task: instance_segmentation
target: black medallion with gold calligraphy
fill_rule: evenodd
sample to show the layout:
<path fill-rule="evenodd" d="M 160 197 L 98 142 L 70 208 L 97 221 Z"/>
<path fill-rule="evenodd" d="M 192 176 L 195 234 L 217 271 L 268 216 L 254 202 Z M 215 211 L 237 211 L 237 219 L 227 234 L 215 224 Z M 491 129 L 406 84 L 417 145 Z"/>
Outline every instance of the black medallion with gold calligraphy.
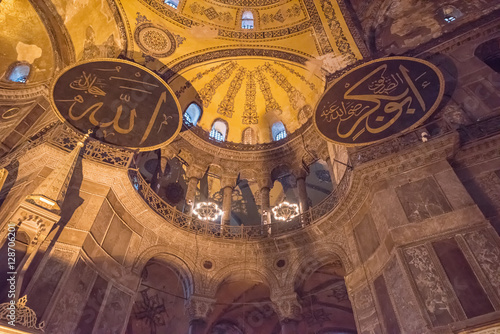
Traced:
<path fill-rule="evenodd" d="M 85 134 L 89 130 L 93 130 L 95 137 L 103 142 L 123 147 L 138 149 L 142 151 L 155 149 L 172 141 L 180 131 L 182 123 L 181 109 L 179 103 L 170 87 L 158 76 L 149 70 L 135 63 L 116 59 L 98 59 L 74 65 L 64 70 L 55 80 L 51 90 L 51 102 L 59 118 Z"/>
<path fill-rule="evenodd" d="M 380 59 L 366 63 L 348 72 L 338 79 L 323 95 L 317 106 L 314 118 L 315 126 L 324 137 L 329 141 L 348 146 L 367 145 L 401 133 L 417 126 L 426 120 L 437 108 L 444 94 L 444 79 L 439 69 L 430 63 L 416 58 L 398 57 Z"/>

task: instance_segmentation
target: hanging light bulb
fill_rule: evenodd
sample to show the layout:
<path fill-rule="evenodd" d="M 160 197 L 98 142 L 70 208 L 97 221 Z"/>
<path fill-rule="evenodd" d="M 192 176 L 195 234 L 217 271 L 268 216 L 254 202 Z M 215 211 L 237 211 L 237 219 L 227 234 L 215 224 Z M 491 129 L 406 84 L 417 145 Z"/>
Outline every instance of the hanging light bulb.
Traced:
<path fill-rule="evenodd" d="M 274 217 L 277 220 L 283 221 L 287 221 L 296 217 L 299 215 L 299 206 L 296 204 L 292 204 L 288 202 L 285 201 L 274 207 L 272 209 Z"/>
<path fill-rule="evenodd" d="M 207 221 L 214 221 L 218 219 L 222 214 L 222 211 L 215 203 L 211 202 L 201 202 L 197 203 L 193 210 L 193 212 L 199 219 Z"/>

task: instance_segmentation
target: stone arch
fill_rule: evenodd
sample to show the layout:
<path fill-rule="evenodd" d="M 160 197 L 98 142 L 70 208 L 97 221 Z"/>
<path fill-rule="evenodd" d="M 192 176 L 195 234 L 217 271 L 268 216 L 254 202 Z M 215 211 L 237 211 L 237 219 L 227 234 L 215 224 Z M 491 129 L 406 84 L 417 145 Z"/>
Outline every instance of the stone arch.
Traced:
<path fill-rule="evenodd" d="M 249 277 L 268 285 L 271 293 L 279 288 L 279 283 L 277 277 L 269 270 L 261 265 L 244 263 L 235 263 L 222 268 L 213 276 L 207 287 L 206 292 L 208 296 L 214 296 L 221 285 L 230 277 Z"/>
<path fill-rule="evenodd" d="M 327 265 L 339 260 L 346 273 L 350 273 L 353 269 L 353 266 L 347 255 L 341 246 L 334 244 L 328 244 L 321 248 L 312 250 L 309 256 L 302 258 L 296 258 L 290 265 L 289 274 L 284 284 L 287 286 L 296 287 L 305 279 L 315 271 L 325 265 Z"/>
<path fill-rule="evenodd" d="M 162 260 L 162 263 L 179 273 L 180 279 L 184 288 L 185 297 L 188 298 L 195 290 L 195 278 L 192 270 L 196 265 L 185 256 L 181 257 L 173 253 L 171 249 L 167 250 L 165 246 L 159 246 L 154 246 L 146 250 L 140 255 L 138 257 L 134 263 L 131 271 L 139 275 L 140 275 L 147 263 L 152 260 Z"/>

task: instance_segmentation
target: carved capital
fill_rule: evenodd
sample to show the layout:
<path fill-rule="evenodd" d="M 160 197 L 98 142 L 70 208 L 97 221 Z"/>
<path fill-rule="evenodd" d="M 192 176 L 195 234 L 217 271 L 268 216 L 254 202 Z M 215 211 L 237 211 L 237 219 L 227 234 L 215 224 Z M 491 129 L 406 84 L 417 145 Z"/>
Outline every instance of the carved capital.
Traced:
<path fill-rule="evenodd" d="M 203 178 L 204 173 L 205 171 L 201 168 L 197 166 L 193 165 L 189 165 L 186 172 L 186 176 L 189 178 L 194 178 L 192 177 L 199 179 Z"/>
<path fill-rule="evenodd" d="M 207 319 L 211 312 L 212 312 L 215 301 L 215 299 L 194 295 L 193 295 L 185 302 L 186 312 L 188 313 L 190 320 L 199 319 Z"/>
<path fill-rule="evenodd" d="M 224 176 L 221 179 L 221 188 L 229 187 L 234 188 L 236 185 L 237 178 L 236 177 L 232 177 Z"/>
<path fill-rule="evenodd" d="M 297 294 L 293 293 L 293 294 L 277 297 L 272 299 L 275 311 L 279 317 L 281 322 L 286 319 L 293 320 L 300 320 L 301 316 L 302 308 L 297 298 Z"/>
<path fill-rule="evenodd" d="M 259 189 L 266 188 L 271 189 L 273 186 L 273 182 L 270 176 L 269 177 L 259 178 L 257 180 L 257 184 L 258 182 Z"/>

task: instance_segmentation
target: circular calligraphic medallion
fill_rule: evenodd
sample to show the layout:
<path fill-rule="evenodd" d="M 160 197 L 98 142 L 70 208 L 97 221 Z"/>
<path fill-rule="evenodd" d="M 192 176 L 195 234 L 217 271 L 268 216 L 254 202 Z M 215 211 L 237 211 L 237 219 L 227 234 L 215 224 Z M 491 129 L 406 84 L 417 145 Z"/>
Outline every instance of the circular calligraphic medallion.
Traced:
<path fill-rule="evenodd" d="M 161 78 L 151 71 L 141 66 L 131 62 L 115 59 L 98 59 L 77 64 L 67 68 L 57 77 L 51 88 L 51 103 L 59 118 L 81 132 L 86 133 L 91 129 L 94 133 L 94 137 L 105 143 L 145 151 L 155 149 L 172 141 L 180 131 L 182 123 L 181 107 L 172 90 Z"/>
<path fill-rule="evenodd" d="M 366 63 L 348 72 L 335 81 L 333 85 L 328 88 L 317 105 L 314 117 L 314 124 L 321 134 L 329 141 L 348 146 L 366 145 L 392 137 L 414 128 L 426 120 L 436 110 L 444 94 L 444 79 L 439 69 L 431 63 L 416 58 L 400 57 L 392 57 L 380 59 Z"/>
<path fill-rule="evenodd" d="M 144 23 L 137 26 L 134 37 L 139 47 L 145 54 L 158 58 L 162 58 L 167 57 L 175 51 L 176 47 L 176 42 L 174 37 L 168 30 L 156 26 L 150 23 Z"/>

